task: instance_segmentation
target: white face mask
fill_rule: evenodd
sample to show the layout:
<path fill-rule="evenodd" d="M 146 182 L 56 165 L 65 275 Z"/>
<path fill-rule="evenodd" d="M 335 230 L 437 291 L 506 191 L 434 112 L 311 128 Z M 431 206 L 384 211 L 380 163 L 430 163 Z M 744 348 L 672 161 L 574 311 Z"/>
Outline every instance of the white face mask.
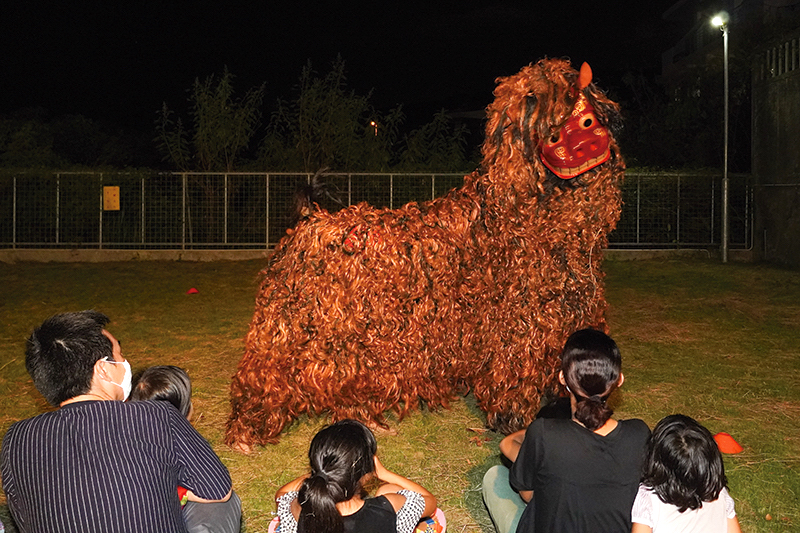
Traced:
<path fill-rule="evenodd" d="M 125 373 L 121 384 L 111 381 L 107 381 L 113 384 L 122 388 L 124 396 L 123 400 L 127 400 L 130 394 L 132 386 L 132 373 L 130 363 L 126 360 L 121 362 L 113 361 L 106 359 L 106 362 L 117 364 L 122 364 L 125 369 Z"/>

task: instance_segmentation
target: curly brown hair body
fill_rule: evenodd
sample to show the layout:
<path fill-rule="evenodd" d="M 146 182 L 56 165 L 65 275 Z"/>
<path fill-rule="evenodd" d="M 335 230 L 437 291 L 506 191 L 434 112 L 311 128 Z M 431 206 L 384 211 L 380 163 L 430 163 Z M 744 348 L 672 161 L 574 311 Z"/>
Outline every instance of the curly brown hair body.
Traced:
<path fill-rule="evenodd" d="M 602 251 L 620 213 L 620 187 L 625 167 L 612 135 L 609 161 L 569 180 L 561 180 L 547 170 L 539 158 L 539 140 L 552 134 L 574 107 L 577 73 L 566 60 L 545 59 L 499 81 L 494 102 L 489 106 L 482 169 L 466 177 L 463 186 L 432 202 L 408 204 L 396 210 L 374 208 L 362 203 L 334 213 L 319 210 L 286 234 L 266 266 L 243 356 L 231 386 L 231 410 L 225 442 L 240 447 L 277 442 L 280 431 L 300 415 L 328 412 L 334 420 L 353 418 L 375 425 L 385 425 L 385 412 L 394 410 L 400 417 L 422 405 L 432 408 L 445 407 L 455 395 L 471 390 L 487 416 L 488 426 L 508 434 L 532 422 L 544 392 L 555 389 L 559 354 L 565 340 L 574 330 L 590 327 L 606 330 Z M 619 121 L 618 107 L 591 84 L 583 90 L 601 123 L 609 127 Z"/>

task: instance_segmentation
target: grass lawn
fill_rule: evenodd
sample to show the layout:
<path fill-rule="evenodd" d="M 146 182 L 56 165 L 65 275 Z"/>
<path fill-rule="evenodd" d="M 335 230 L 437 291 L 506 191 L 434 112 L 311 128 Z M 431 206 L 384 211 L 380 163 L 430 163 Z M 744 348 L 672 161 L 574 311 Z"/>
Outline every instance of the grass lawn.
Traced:
<path fill-rule="evenodd" d="M 797 531 L 800 521 L 800 272 L 765 266 L 672 261 L 606 262 L 610 331 L 622 350 L 626 383 L 613 400 L 618 418 L 643 418 L 651 427 L 664 415 L 680 412 L 696 418 L 713 432 L 727 431 L 744 446 L 744 453 L 726 457 L 726 471 L 744 532 Z M 274 509 L 273 496 L 276 488 L 305 470 L 307 446 L 314 433 L 327 421 L 323 418 L 301 419 L 286 430 L 279 445 L 258 449 L 250 457 L 233 453 L 221 444 L 228 407 L 228 385 L 243 350 L 243 341 L 252 313 L 261 261 L 207 263 L 145 262 L 93 264 L 0 264 L 0 436 L 14 422 L 49 409 L 29 380 L 24 367 L 24 343 L 32 327 L 56 312 L 95 308 L 111 316 L 109 328 L 121 342 L 135 371 L 154 364 L 175 364 L 188 369 L 194 383 L 195 424 L 229 468 L 244 505 L 244 532 L 265 532 Z M 487 468 L 498 462 L 499 435 L 481 431 L 485 419 L 469 397 L 455 400 L 448 411 L 416 413 L 394 424 L 397 435 L 378 434 L 379 453 L 386 466 L 421 483 L 438 497 L 452 532 L 494 531 L 481 502 L 480 479 Z M 8 532 L 14 532 L 4 497 L 0 495 L 0 516 Z M 186 294 L 194 286 L 198 294 Z"/>

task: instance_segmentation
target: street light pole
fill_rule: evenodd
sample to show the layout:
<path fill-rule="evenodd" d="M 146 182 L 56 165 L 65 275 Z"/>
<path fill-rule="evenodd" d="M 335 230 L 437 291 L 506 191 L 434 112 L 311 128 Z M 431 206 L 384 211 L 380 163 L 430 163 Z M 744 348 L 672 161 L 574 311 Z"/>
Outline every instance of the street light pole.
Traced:
<path fill-rule="evenodd" d="M 728 35 L 729 36 L 728 24 L 729 18 L 727 12 L 723 12 L 712 19 L 712 24 L 719 27 L 723 34 L 724 80 L 724 136 L 723 159 L 722 202 L 722 219 L 721 254 L 723 263 L 728 263 L 729 221 L 729 189 L 728 166 L 729 103 Z"/>

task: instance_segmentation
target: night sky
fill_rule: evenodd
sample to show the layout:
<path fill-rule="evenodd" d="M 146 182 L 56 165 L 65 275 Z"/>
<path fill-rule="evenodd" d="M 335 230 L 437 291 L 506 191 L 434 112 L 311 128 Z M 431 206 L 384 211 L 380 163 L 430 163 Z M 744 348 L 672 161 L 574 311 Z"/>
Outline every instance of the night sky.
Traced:
<path fill-rule="evenodd" d="M 0 115 L 25 107 L 43 107 L 53 115 L 72 113 L 113 122 L 131 130 L 152 131 L 156 111 L 164 100 L 178 110 L 186 101 L 186 92 L 195 78 L 221 73 L 225 65 L 235 76 L 237 94 L 265 81 L 267 110 L 277 98 L 288 98 L 307 60 L 322 74 L 339 53 L 346 62 L 349 86 L 362 94 L 373 88 L 373 103 L 384 109 L 402 103 L 408 116 L 430 116 L 439 109 L 466 111 L 483 109 L 491 100 L 495 77 L 516 73 L 521 67 L 544 56 L 570 58 L 576 65 L 588 61 L 601 88 L 614 89 L 625 71 L 658 74 L 661 54 L 673 41 L 672 30 L 660 17 L 675 0 L 537 1 L 382 1 L 364 2 L 293 0 L 282 2 L 190 2 L 174 0 L 124 2 L 9 0 L 0 9 L 1 74 Z"/>

